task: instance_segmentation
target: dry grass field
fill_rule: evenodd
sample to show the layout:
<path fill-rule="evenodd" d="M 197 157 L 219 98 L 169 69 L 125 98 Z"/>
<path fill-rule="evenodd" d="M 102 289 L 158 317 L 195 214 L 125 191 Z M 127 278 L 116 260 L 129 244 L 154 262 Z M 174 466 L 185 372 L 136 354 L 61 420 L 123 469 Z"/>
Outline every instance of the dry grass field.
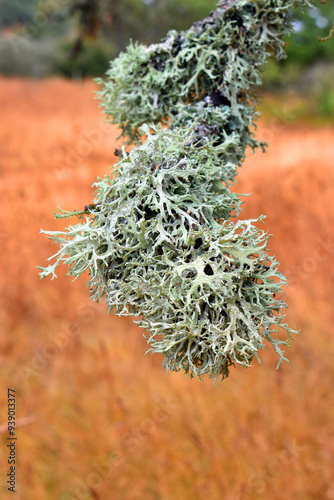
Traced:
<path fill-rule="evenodd" d="M 39 81 L 0 79 L 0 202 L 1 206 L 0 345 L 0 428 L 1 498 L 20 500 L 258 500 L 333 500 L 334 420 L 333 256 L 334 252 L 333 213 L 333 157 L 334 127 L 311 128 L 301 125 L 292 127 L 274 110 L 271 118 L 259 124 L 258 135 L 270 142 L 268 152 L 249 156 L 238 177 L 237 192 L 253 194 L 245 200 L 242 216 L 246 218 L 267 214 L 264 228 L 276 236 L 270 240 L 271 251 L 277 255 L 282 271 L 291 277 L 287 295 L 289 324 L 301 333 L 286 353 L 290 361 L 275 371 L 276 357 L 269 345 L 261 354 L 261 363 L 247 369 L 235 367 L 227 380 L 220 382 L 190 380 L 184 373 L 166 374 L 158 355 L 144 355 L 147 346 L 141 332 L 130 319 L 109 316 L 104 305 L 90 301 L 84 278 L 72 282 L 61 268 L 57 281 L 39 280 L 37 269 L 56 248 L 38 230 L 62 228 L 65 222 L 52 219 L 57 206 L 65 209 L 80 208 L 91 201 L 93 184 L 97 176 L 103 176 L 114 161 L 117 131 L 105 125 L 93 92 L 95 88 L 93 82 Z M 16 494 L 8 492 L 7 387 L 16 390 L 17 442 Z"/>

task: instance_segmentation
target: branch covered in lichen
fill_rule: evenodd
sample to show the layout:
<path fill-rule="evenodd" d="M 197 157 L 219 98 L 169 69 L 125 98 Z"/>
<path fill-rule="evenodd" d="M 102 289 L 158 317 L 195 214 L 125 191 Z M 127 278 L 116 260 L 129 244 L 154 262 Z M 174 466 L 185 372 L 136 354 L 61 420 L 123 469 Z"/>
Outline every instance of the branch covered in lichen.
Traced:
<path fill-rule="evenodd" d="M 52 258 L 55 262 L 43 270 L 40 276 L 55 275 L 56 268 L 62 261 L 69 266 L 69 274 L 76 278 L 87 270 L 92 299 L 104 299 L 110 311 L 118 315 L 135 315 L 150 345 L 150 351 L 162 353 L 167 370 L 183 370 L 191 376 L 227 377 L 232 363 L 248 366 L 267 340 L 279 355 L 279 363 L 285 358 L 280 346 L 288 344 L 274 335 L 283 328 L 291 338 L 293 332 L 282 320 L 281 310 L 286 304 L 277 298 L 287 280 L 278 270 L 278 261 L 266 254 L 268 235 L 256 228 L 253 220 L 233 222 L 232 218 L 240 213 L 241 198 L 230 190 L 249 145 L 253 149 L 265 145 L 254 138 L 252 130 L 256 118 L 254 86 L 261 83 L 260 69 L 269 56 L 284 57 L 282 37 L 289 31 L 288 10 L 293 5 L 306 5 L 305 1 L 259 0 L 221 0 L 216 10 L 185 32 L 169 32 L 165 40 L 148 47 L 133 44 L 112 63 L 100 94 L 109 120 L 120 125 L 123 135 L 133 147 L 129 153 L 118 149 L 117 172 L 98 180 L 95 201 L 76 213 L 83 221 L 61 232 L 44 232 L 61 247 Z"/>

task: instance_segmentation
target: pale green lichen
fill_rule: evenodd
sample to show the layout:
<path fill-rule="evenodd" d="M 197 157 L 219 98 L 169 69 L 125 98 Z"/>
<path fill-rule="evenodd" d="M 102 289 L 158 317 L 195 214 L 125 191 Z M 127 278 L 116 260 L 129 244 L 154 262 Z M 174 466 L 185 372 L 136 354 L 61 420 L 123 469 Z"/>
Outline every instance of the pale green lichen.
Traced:
<path fill-rule="evenodd" d="M 64 231 L 46 232 L 61 248 L 52 258 L 55 262 L 41 272 L 41 276 L 54 275 L 56 268 L 62 261 L 69 266 L 69 273 L 76 278 L 88 269 L 92 299 L 105 300 L 111 313 L 137 316 L 152 351 L 162 353 L 167 370 L 183 370 L 191 376 L 227 377 L 232 363 L 248 366 L 267 340 L 279 355 L 279 363 L 285 358 L 280 346 L 289 343 L 273 336 L 283 328 L 291 338 L 293 331 L 282 322 L 281 309 L 286 305 L 277 297 L 286 281 L 278 269 L 278 261 L 266 254 L 268 235 L 256 228 L 253 220 L 234 222 L 230 219 L 240 212 L 240 198 L 230 190 L 243 159 L 247 145 L 254 149 L 262 145 L 250 132 L 256 116 L 255 101 L 249 86 L 261 83 L 259 69 L 271 52 L 280 58 L 283 53 L 282 35 L 288 30 L 287 11 L 294 4 L 305 5 L 305 1 L 269 1 L 222 0 L 210 16 L 183 33 L 170 32 L 162 43 L 148 47 L 133 45 L 113 62 L 101 94 L 107 114 L 113 123 L 121 124 L 122 133 L 137 144 L 129 153 L 122 149 L 121 158 L 112 174 L 98 181 L 95 201 L 81 211 L 62 213 L 58 217 L 77 215 L 82 221 Z"/>
<path fill-rule="evenodd" d="M 223 129 L 227 132 L 234 130 L 238 131 L 241 141 L 239 147 L 242 152 L 247 144 L 255 148 L 259 143 L 253 138 L 249 128 L 254 125 L 256 99 L 254 93 L 254 87 L 261 84 L 261 69 L 270 55 L 279 58 L 285 57 L 283 36 L 289 33 L 288 13 L 292 6 L 309 4 L 304 0 L 221 0 L 214 11 L 205 19 L 196 23 L 188 30 L 184 32 L 170 31 L 163 42 L 149 46 L 130 44 L 126 52 L 121 54 L 112 63 L 105 82 L 99 80 L 104 89 L 99 93 L 107 116 L 112 123 L 120 125 L 123 136 L 128 137 L 131 142 L 140 137 L 139 128 L 144 123 L 164 123 L 170 126 L 183 126 L 187 122 L 198 118 L 197 103 L 210 99 L 210 95 L 214 93 L 213 103 L 218 105 L 212 117 L 213 134 L 218 135 Z M 206 113 L 212 115 L 212 109 Z"/>

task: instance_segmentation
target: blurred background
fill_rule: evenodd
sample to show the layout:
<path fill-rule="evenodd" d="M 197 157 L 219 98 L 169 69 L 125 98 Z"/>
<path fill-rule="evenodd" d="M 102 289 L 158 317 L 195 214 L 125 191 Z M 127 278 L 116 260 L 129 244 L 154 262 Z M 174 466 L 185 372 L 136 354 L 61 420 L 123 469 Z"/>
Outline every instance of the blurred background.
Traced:
<path fill-rule="evenodd" d="M 159 355 L 144 355 L 148 346 L 132 319 L 109 316 L 104 305 L 91 302 L 84 277 L 74 282 L 60 268 L 57 280 L 40 280 L 36 266 L 44 266 L 48 257 L 57 250 L 38 230 L 59 230 L 73 222 L 53 220 L 57 206 L 67 210 L 82 208 L 92 200 L 96 176 L 104 176 L 115 162 L 114 149 L 121 145 L 116 128 L 106 123 L 94 94 L 97 89 L 92 77 L 103 75 L 113 57 L 127 45 L 129 38 L 146 43 L 157 42 L 170 29 L 186 29 L 195 20 L 207 16 L 217 2 L 209 0 L 123 0 L 119 3 L 108 0 L 0 0 L 0 193 L 1 215 L 0 238 L 0 480 L 1 498 L 11 498 L 6 481 L 8 472 L 7 387 L 16 389 L 17 447 L 16 500 L 188 500 L 192 499 L 225 500 L 333 500 L 334 424 L 333 256 L 334 252 L 333 196 L 334 90 L 334 39 L 320 44 L 316 38 L 328 36 L 334 20 L 333 0 L 293 14 L 294 34 L 287 41 L 288 60 L 269 63 L 265 68 L 257 136 L 270 144 L 267 153 L 249 154 L 239 174 L 234 190 L 253 195 L 245 198 L 241 218 L 267 217 L 261 227 L 276 237 L 270 239 L 270 251 L 279 258 L 281 271 L 289 277 L 287 322 L 301 333 L 285 352 L 290 361 L 275 371 L 277 359 L 269 345 L 261 354 L 261 362 L 248 369 L 233 367 L 229 378 L 223 382 L 190 380 L 184 373 L 166 374 Z"/>

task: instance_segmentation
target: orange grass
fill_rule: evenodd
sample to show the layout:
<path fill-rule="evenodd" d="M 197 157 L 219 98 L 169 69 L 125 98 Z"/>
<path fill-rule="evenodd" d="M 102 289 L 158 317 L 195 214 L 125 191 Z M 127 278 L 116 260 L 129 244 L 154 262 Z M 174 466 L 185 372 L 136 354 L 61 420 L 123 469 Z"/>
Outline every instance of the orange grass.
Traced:
<path fill-rule="evenodd" d="M 2 79 L 0 83 L 1 260 L 0 415 L 1 498 L 45 500 L 188 500 L 192 499 L 225 500 L 329 500 L 334 499 L 332 474 L 334 458 L 333 361 L 334 354 L 332 297 L 333 293 L 333 151 L 334 129 L 291 128 L 277 117 L 260 124 L 258 135 L 271 143 L 267 154 L 250 155 L 238 177 L 237 192 L 252 192 L 252 198 L 245 198 L 242 217 L 268 216 L 264 228 L 275 235 L 269 246 L 281 262 L 281 271 L 292 276 L 287 298 L 289 305 L 288 322 L 302 333 L 287 353 L 290 363 L 275 371 L 277 359 L 269 346 L 261 355 L 262 363 L 246 370 L 240 367 L 231 370 L 231 377 L 222 383 L 192 381 L 182 373 L 166 375 L 158 355 L 143 356 L 147 347 L 140 331 L 129 318 L 119 318 L 108 315 L 104 306 L 90 301 L 84 278 L 72 282 L 61 269 L 58 279 L 40 281 L 36 269 L 56 249 L 38 230 L 62 228 L 67 222 L 52 220 L 57 205 L 64 209 L 81 208 L 92 200 L 91 185 L 98 175 L 103 176 L 114 161 L 113 148 L 119 145 L 115 128 L 103 126 L 103 117 L 93 96 L 94 84 L 56 80 L 34 81 Z M 15 388 L 17 401 L 17 490 L 15 495 L 7 491 L 6 476 L 8 472 L 6 438 L 7 387 Z"/>

